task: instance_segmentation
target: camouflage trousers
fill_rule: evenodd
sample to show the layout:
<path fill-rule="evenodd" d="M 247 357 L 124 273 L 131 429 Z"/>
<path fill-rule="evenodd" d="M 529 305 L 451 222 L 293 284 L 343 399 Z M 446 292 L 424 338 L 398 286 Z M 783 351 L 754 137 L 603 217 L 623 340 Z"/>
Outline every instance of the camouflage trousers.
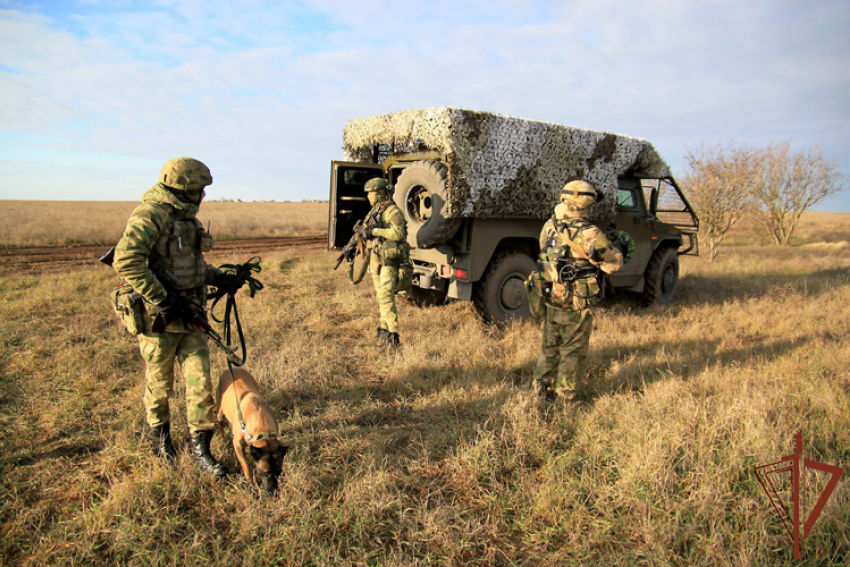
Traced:
<path fill-rule="evenodd" d="M 186 385 L 186 397 L 187 417 L 190 433 L 212 429 L 215 423 L 209 356 L 209 352 L 206 336 L 201 332 L 178 333 L 167 332 L 160 334 L 146 333 L 139 336 L 140 350 L 146 365 L 146 389 L 144 395 L 147 422 L 152 428 L 170 422 L 169 399 L 173 392 L 175 361 L 180 362 Z"/>
<path fill-rule="evenodd" d="M 380 316 L 379 323 L 379 327 L 385 329 L 389 332 L 394 333 L 398 333 L 398 317 L 395 299 L 395 290 L 397 286 L 398 278 L 398 268 L 386 265 L 382 265 L 373 261 L 370 265 L 370 269 L 376 293 Z"/>
<path fill-rule="evenodd" d="M 547 307 L 541 347 L 535 372 L 535 379 L 539 385 L 550 387 L 560 396 L 568 398 L 575 396 L 585 396 L 590 393 L 585 368 L 593 322 L 593 315 L 590 309 L 570 311 L 553 308 Z"/>

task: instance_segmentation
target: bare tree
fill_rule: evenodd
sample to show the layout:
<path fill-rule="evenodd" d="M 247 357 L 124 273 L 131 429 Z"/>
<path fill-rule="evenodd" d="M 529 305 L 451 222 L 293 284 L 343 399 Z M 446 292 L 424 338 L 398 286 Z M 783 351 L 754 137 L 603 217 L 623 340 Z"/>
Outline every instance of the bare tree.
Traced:
<path fill-rule="evenodd" d="M 812 147 L 806 152 L 792 152 L 790 140 L 772 143 L 760 153 L 761 173 L 755 188 L 755 194 L 763 207 L 762 220 L 774 241 L 777 245 L 787 245 L 803 213 L 824 198 L 843 190 L 843 178 L 837 165 L 824 157 L 820 148 L 816 146 Z"/>
<path fill-rule="evenodd" d="M 702 141 L 695 150 L 688 150 L 687 159 L 687 169 L 682 179 L 684 188 L 690 201 L 696 206 L 700 221 L 701 242 L 707 243 L 709 260 L 714 262 L 721 246 L 728 232 L 755 203 L 754 190 L 760 164 L 757 158 L 757 153 L 746 147 L 736 147 L 731 144 L 725 147 L 718 145 L 708 146 Z"/>

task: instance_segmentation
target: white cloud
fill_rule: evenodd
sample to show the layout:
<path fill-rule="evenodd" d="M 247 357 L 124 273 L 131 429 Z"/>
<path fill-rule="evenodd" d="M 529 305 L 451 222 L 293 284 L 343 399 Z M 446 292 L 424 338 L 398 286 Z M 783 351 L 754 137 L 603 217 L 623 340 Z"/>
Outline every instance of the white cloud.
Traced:
<path fill-rule="evenodd" d="M 341 129 L 348 118 L 415 107 L 453 105 L 630 134 L 650 139 L 676 169 L 687 146 L 704 139 L 761 143 L 790 136 L 800 145 L 820 143 L 850 171 L 847 92 L 850 85 L 850 40 L 846 33 L 850 15 L 839 1 L 811 5 L 790 1 L 740 3 L 722 0 L 694 3 L 654 0 L 639 2 L 467 2 L 445 1 L 411 4 L 374 0 L 353 4 L 340 0 L 235 3 L 166 0 L 146 3 L 79 5 L 62 14 L 0 9 L 0 124 L 7 135 L 0 137 L 0 197 L 6 196 L 12 168 L 3 146 L 25 143 L 43 169 L 64 170 L 77 186 L 85 184 L 86 163 L 120 161 L 112 180 L 101 187 L 105 198 L 114 198 L 116 183 L 130 200 L 146 189 L 118 182 L 131 169 L 179 155 L 193 155 L 208 162 L 216 175 L 215 192 L 222 196 L 296 199 L 322 196 L 326 192 L 328 161 L 341 157 Z M 58 197 L 54 174 L 49 179 L 33 167 L 24 180 L 41 197 Z M 39 148 L 76 152 L 73 168 L 46 150 L 39 159 Z"/>

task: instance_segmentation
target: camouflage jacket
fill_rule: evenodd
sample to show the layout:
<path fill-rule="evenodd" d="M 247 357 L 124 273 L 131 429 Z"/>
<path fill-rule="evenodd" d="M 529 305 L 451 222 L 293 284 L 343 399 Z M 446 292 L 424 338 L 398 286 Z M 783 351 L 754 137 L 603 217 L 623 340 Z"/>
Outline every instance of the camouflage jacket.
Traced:
<path fill-rule="evenodd" d="M 397 205 L 391 201 L 383 201 L 376 204 L 373 210 L 378 207 L 378 221 L 377 228 L 372 229 L 372 236 L 391 241 L 400 241 L 406 239 L 406 222 L 403 214 Z"/>
<path fill-rule="evenodd" d="M 614 273 L 623 266 L 622 254 L 597 227 L 584 218 L 570 218 L 562 219 L 551 218 L 543 227 L 540 237 L 541 258 L 538 262 L 540 277 L 550 282 L 544 287 L 549 291 L 542 293 L 543 285 L 539 290 L 547 306 L 561 310 L 577 311 L 588 308 L 598 302 L 602 291 L 596 276 L 595 266 L 607 273 Z M 574 277 L 565 281 L 560 275 L 559 268 L 562 260 L 571 260 L 575 266 Z M 590 256 L 592 246 L 595 251 L 595 261 L 591 262 L 573 249 L 566 241 L 571 241 L 577 249 Z"/>
<path fill-rule="evenodd" d="M 406 221 L 402 212 L 394 202 L 385 200 L 376 204 L 370 213 L 377 212 L 377 226 L 372 231 L 372 239 L 370 243 L 372 252 L 370 262 L 374 264 L 384 264 L 396 266 L 406 261 L 409 253 L 406 241 L 407 235 Z"/>
<path fill-rule="evenodd" d="M 585 254 L 589 254 L 591 245 L 595 248 L 599 268 L 609 274 L 619 271 L 623 264 L 623 256 L 619 249 L 611 243 L 601 230 L 584 218 L 569 218 L 562 220 L 551 218 L 544 226 L 540 235 L 540 246 L 541 252 L 546 250 L 548 244 L 554 239 L 558 248 L 562 250 L 565 258 L 582 259 L 566 243 L 565 236 L 573 241 Z"/>
<path fill-rule="evenodd" d="M 158 312 L 157 306 L 168 294 L 154 273 L 169 270 L 179 278 L 178 289 L 199 305 L 204 305 L 206 293 L 205 286 L 213 282 L 218 272 L 217 268 L 206 264 L 202 255 L 212 247 L 212 240 L 195 217 L 199 206 L 181 201 L 161 184 L 157 184 L 142 196 L 142 203 L 131 214 L 122 237 L 116 247 L 113 269 L 145 299 L 148 312 L 154 318 Z M 185 330 L 185 326 L 178 321 L 170 323 L 166 331 L 179 332 Z"/>

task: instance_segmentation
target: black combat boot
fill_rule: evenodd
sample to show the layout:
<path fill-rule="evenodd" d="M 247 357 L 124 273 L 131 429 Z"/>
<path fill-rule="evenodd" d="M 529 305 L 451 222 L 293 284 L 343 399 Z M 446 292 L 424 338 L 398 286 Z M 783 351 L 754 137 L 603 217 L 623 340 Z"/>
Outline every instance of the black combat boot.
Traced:
<path fill-rule="evenodd" d="M 204 471 L 222 477 L 226 475 L 226 470 L 224 466 L 216 461 L 210 452 L 210 442 L 213 435 L 213 430 L 205 430 L 192 433 L 191 438 L 193 462 Z"/>
<path fill-rule="evenodd" d="M 537 394 L 541 399 L 552 402 L 556 399 L 556 395 L 555 391 L 552 386 L 539 381 L 535 381 L 535 385 Z"/>
<path fill-rule="evenodd" d="M 375 345 L 380 347 L 381 346 L 385 346 L 387 341 L 388 333 L 387 329 L 379 327 L 374 338 Z"/>
<path fill-rule="evenodd" d="M 176 451 L 173 445 L 170 433 L 170 423 L 165 423 L 159 426 L 151 427 L 151 434 L 154 453 L 157 457 L 171 463 L 175 461 L 177 456 Z"/>
<path fill-rule="evenodd" d="M 388 333 L 386 341 L 386 345 L 391 348 L 398 348 L 400 345 L 400 340 L 399 335 L 396 331 L 392 333 Z"/>

